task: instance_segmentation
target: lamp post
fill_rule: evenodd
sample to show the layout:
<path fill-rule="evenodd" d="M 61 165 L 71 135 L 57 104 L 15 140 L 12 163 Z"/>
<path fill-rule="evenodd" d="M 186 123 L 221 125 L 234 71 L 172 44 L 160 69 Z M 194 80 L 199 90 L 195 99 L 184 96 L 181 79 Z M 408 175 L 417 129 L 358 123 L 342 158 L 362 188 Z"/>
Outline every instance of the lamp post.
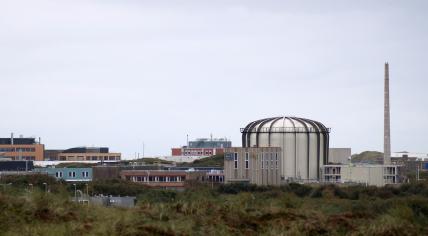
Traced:
<path fill-rule="evenodd" d="M 77 188 L 76 184 L 73 184 L 74 188 L 75 201 L 77 204 Z"/>
<path fill-rule="evenodd" d="M 48 190 L 48 186 L 47 183 L 44 182 L 43 184 L 45 187 L 45 192 L 47 195 Z"/>

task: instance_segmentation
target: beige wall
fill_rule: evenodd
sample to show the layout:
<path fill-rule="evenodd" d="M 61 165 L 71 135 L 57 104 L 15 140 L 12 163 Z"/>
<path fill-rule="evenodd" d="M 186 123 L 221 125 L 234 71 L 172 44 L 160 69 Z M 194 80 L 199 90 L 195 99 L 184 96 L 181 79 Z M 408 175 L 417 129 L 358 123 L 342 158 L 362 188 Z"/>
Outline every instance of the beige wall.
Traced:
<path fill-rule="evenodd" d="M 398 167 L 395 165 L 354 165 L 328 165 L 324 166 L 323 175 L 323 180 L 326 180 L 326 176 L 340 176 L 340 180 L 336 183 L 356 183 L 369 185 L 374 186 L 383 186 L 386 184 L 393 184 L 398 183 L 399 179 L 398 174 Z M 335 168 L 335 173 L 331 172 Z M 385 181 L 385 178 L 390 179 Z M 340 173 L 337 172 L 340 171 Z M 394 181 L 391 180 L 394 179 Z"/>
<path fill-rule="evenodd" d="M 335 164 L 346 164 L 350 163 L 351 152 L 351 148 L 329 148 L 329 152 L 328 163 Z"/>
<path fill-rule="evenodd" d="M 58 156 L 58 160 L 61 161 L 94 161 L 92 160 L 100 161 L 102 160 L 107 161 L 111 161 L 120 160 L 121 158 L 121 153 L 59 153 Z"/>
<path fill-rule="evenodd" d="M 263 185 L 280 185 L 281 178 L 280 174 L 281 170 L 281 153 L 282 155 L 281 148 L 275 147 L 245 148 L 235 147 L 233 148 L 225 148 L 224 174 L 226 183 L 237 182 L 248 182 L 252 184 Z M 248 154 L 248 169 L 246 165 L 246 157 Z M 235 155 L 237 158 L 237 166 L 235 169 Z"/>

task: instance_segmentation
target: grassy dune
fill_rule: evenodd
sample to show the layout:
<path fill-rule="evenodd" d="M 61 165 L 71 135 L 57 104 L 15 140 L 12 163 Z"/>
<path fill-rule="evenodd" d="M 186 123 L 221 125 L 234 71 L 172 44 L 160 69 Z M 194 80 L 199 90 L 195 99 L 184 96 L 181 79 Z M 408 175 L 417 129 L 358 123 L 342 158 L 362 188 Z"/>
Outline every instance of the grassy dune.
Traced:
<path fill-rule="evenodd" d="M 112 183 L 100 182 L 91 184 L 90 191 L 113 191 L 117 188 L 138 194 L 138 206 L 132 209 L 125 209 L 78 205 L 69 201 L 72 194 L 66 184 L 52 182 L 52 192 L 47 194 L 43 192 L 43 186 L 36 183 L 32 192 L 27 191 L 22 179 L 15 182 L 8 179 L 11 184 L 0 188 L 0 235 L 261 235 L 428 235 L 428 183 L 404 185 L 398 188 L 354 187 L 341 188 L 334 186 L 324 186 L 314 187 L 292 184 L 277 188 L 258 187 L 250 185 L 227 185 L 212 189 L 202 186 L 181 192 L 149 189 L 121 181 Z"/>

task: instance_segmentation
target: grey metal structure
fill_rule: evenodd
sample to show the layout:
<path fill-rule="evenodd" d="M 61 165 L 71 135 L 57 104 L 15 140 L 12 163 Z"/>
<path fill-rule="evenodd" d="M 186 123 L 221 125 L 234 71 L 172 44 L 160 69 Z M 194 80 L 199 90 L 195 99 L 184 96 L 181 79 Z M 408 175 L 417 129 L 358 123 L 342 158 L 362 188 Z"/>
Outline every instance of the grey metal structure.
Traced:
<path fill-rule="evenodd" d="M 389 90 L 389 64 L 385 63 L 384 94 L 384 164 L 387 165 L 391 164 L 391 152 L 390 121 L 390 111 Z"/>
<path fill-rule="evenodd" d="M 296 117 L 288 117 L 275 117 L 257 120 L 250 123 L 244 128 L 241 128 L 242 138 L 242 147 L 280 147 L 282 150 L 282 155 L 281 176 L 284 180 L 293 181 L 317 181 L 320 177 L 320 167 L 328 163 L 329 139 L 329 135 L 330 129 L 326 127 L 320 122 L 308 119 Z"/>

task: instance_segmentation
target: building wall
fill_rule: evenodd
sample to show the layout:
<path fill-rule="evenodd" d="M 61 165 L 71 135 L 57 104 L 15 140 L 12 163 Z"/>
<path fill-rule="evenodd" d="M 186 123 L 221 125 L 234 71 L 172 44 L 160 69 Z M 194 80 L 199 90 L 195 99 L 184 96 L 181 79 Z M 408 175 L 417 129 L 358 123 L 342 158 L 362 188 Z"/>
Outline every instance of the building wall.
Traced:
<path fill-rule="evenodd" d="M 58 156 L 58 160 L 61 161 L 116 161 L 121 160 L 121 153 L 59 153 Z"/>
<path fill-rule="evenodd" d="M 185 186 L 193 181 L 202 181 L 203 177 L 205 177 L 205 172 L 197 172 L 199 171 L 191 172 L 182 171 L 154 170 L 122 170 L 120 173 L 121 178 L 145 185 L 150 187 L 161 188 L 170 188 L 177 189 L 184 188 Z"/>
<path fill-rule="evenodd" d="M 13 160 L 24 160 L 43 161 L 44 159 L 44 145 L 42 144 L 13 144 L 15 145 L 9 144 L 1 144 L 0 147 L 0 152 L 3 152 L 3 157 L 5 158 L 9 158 Z"/>
<path fill-rule="evenodd" d="M 395 184 L 400 182 L 399 171 L 398 166 L 394 165 L 325 165 L 323 168 L 323 182 L 336 183 L 353 183 L 369 185 L 374 186 L 383 186 L 387 184 Z"/>
<path fill-rule="evenodd" d="M 184 147 L 182 148 L 172 148 L 172 153 L 171 151 L 172 156 L 210 156 L 218 154 L 223 154 L 224 152 L 224 148 L 188 148 Z"/>
<path fill-rule="evenodd" d="M 329 148 L 329 154 L 328 159 L 329 157 L 328 163 L 331 164 L 346 164 L 350 163 L 350 158 L 352 154 L 351 152 L 351 148 Z"/>
<path fill-rule="evenodd" d="M 172 156 L 181 156 L 182 154 L 182 148 L 172 148 L 172 154 L 171 152 Z"/>
<path fill-rule="evenodd" d="M 276 147 L 246 148 L 234 147 L 234 148 L 225 148 L 224 174 L 226 183 L 237 182 L 248 182 L 252 184 L 263 185 L 280 185 L 281 177 L 281 155 L 282 153 L 281 148 Z"/>
<path fill-rule="evenodd" d="M 83 181 L 91 181 L 92 179 L 92 168 L 51 168 L 47 167 L 49 168 L 35 168 L 34 170 L 35 172 L 46 173 L 50 176 L 54 177 L 57 179 L 63 179 L 63 180 L 72 182 L 74 181 L 78 182 Z"/>
<path fill-rule="evenodd" d="M 93 172 L 93 180 L 99 180 L 116 179 L 120 178 L 120 174 L 121 168 L 120 166 L 95 166 L 92 168 Z"/>

